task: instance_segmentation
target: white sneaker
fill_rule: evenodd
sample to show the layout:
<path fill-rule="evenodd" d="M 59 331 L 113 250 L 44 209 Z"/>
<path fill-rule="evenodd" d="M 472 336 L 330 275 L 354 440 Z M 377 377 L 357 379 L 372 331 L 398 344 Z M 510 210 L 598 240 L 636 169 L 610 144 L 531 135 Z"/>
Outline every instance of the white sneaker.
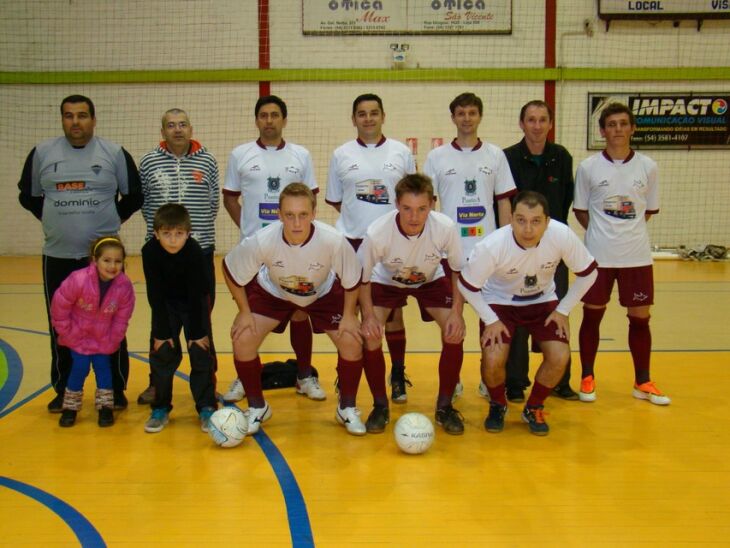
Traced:
<path fill-rule="evenodd" d="M 327 399 L 324 391 L 320 386 L 317 377 L 310 376 L 302 379 L 297 379 L 296 386 L 296 394 L 306 395 L 310 399 L 320 401 Z"/>
<path fill-rule="evenodd" d="M 259 431 L 261 424 L 271 418 L 272 414 L 270 406 L 266 402 L 263 408 L 257 408 L 249 407 L 247 411 L 248 419 L 248 427 L 247 434 L 251 435 L 256 433 Z"/>
<path fill-rule="evenodd" d="M 478 389 L 479 395 L 484 398 L 488 400 L 490 400 L 490 396 L 487 387 L 483 381 L 480 381 L 480 383 Z"/>
<path fill-rule="evenodd" d="M 224 401 L 229 403 L 241 401 L 245 396 L 245 391 L 241 382 L 239 378 L 236 378 L 231 384 L 227 392 L 223 396 Z"/>
<path fill-rule="evenodd" d="M 345 427 L 350 434 L 358 436 L 366 435 L 367 430 L 360 418 L 360 411 L 355 407 L 348 407 L 342 410 L 338 407 L 336 411 L 336 418 L 337 422 Z"/>
<path fill-rule="evenodd" d="M 463 385 L 460 380 L 456 385 L 452 397 L 452 402 L 453 402 L 461 396 L 463 395 L 464 387 L 463 389 Z"/>

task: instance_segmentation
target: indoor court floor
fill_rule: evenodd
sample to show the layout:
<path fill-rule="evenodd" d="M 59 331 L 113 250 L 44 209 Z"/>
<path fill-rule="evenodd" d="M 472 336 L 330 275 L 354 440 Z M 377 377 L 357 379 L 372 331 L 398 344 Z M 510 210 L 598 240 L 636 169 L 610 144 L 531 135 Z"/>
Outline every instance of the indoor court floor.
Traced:
<path fill-rule="evenodd" d="M 265 393 L 274 413 L 260 432 L 233 449 L 218 448 L 200 428 L 187 384 L 188 365 L 184 361 L 175 385 L 174 408 L 169 425 L 157 435 L 142 430 L 150 409 L 136 404 L 136 396 L 146 387 L 149 311 L 138 257 L 130 259 L 128 270 L 136 286 L 137 304 L 128 335 L 131 363 L 128 409 L 117 413 L 114 427 L 99 429 L 93 407 L 94 378 L 87 379 L 84 406 L 75 427 L 62 429 L 45 407 L 50 400 L 48 335 L 38 257 L 2 257 L 0 267 L 0 546 L 322 546 L 647 546 L 728 545 L 730 534 L 730 430 L 727 416 L 730 379 L 730 263 L 658 262 L 655 267 L 656 303 L 653 312 L 653 379 L 673 400 L 668 408 L 632 398 L 632 366 L 626 343 L 627 319 L 614 300 L 603 323 L 597 369 L 597 402 L 590 404 L 549 399 L 546 405 L 551 432 L 547 437 L 532 436 L 520 419 L 521 405 L 510 404 L 505 431 L 489 435 L 482 426 L 489 404 L 477 394 L 479 362 L 475 315 L 468 310 L 466 354 L 462 375 L 465 393 L 455 404 L 466 420 L 464 436 L 448 436 L 437 426 L 434 446 L 423 456 L 401 454 L 393 440 L 393 422 L 405 412 L 421 411 L 433 419 L 439 345 L 435 326 L 420 324 L 414 302 L 405 309 L 408 341 L 407 372 L 413 382 L 406 405 L 391 405 L 391 423 L 384 434 L 353 437 L 335 422 L 334 368 L 336 357 L 327 338 L 316 335 L 314 362 L 329 398 L 323 402 L 309 401 L 288 388 Z M 228 332 L 235 309 L 221 280 L 213 319 L 219 353 L 218 389 L 223 393 L 235 375 Z M 261 352 L 263 361 L 291 358 L 287 334 L 270 336 Z M 573 387 L 577 389 L 580 372 L 576 343 L 581 313 L 578 306 L 572 315 Z M 358 402 L 364 416 L 370 411 L 371 399 L 363 377 Z"/>

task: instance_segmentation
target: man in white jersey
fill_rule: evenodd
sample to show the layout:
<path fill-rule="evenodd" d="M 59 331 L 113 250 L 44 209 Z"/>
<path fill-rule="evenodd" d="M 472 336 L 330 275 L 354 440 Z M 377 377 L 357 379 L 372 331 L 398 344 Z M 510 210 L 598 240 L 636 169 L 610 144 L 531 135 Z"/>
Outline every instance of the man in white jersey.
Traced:
<path fill-rule="evenodd" d="M 404 305 L 409 294 L 417 299 L 424 321 L 435 320 L 441 329 L 442 349 L 439 365 L 439 389 L 436 404 L 435 420 L 449 434 L 462 434 L 464 430 L 463 417 L 451 404 L 463 360 L 463 340 L 465 333 L 462 296 L 452 289 L 463 262 L 460 239 L 456 231 L 454 222 L 446 216 L 432 210 L 434 201 L 433 187 L 429 178 L 421 174 L 409 174 L 397 183 L 395 191 L 397 210 L 385 214 L 372 223 L 358 252 L 363 266 L 363 283 L 360 299 L 362 311 L 362 332 L 365 337 L 365 372 L 374 400 L 374 407 L 366 422 L 367 432 L 383 432 L 390 419 L 385 386 L 385 367 L 382 345 L 383 327 L 391 311 Z M 447 259 L 453 278 L 445 276 L 441 263 L 442 257 Z"/>
<path fill-rule="evenodd" d="M 511 223 L 488 236 L 475 246 L 459 279 L 459 289 L 486 325 L 480 340 L 482 348 L 482 381 L 486 384 L 490 398 L 490 411 L 483 424 L 489 433 L 503 431 L 507 404 L 505 389 L 506 375 L 505 367 L 515 327 L 524 326 L 539 345 L 543 354 L 543 361 L 536 374 L 532 389 L 521 416 L 534 435 L 548 435 L 549 428 L 544 418 L 544 401 L 562 377 L 570 355 L 568 314 L 597 278 L 595 259 L 567 225 L 550 219 L 548 203 L 543 195 L 533 191 L 522 191 L 515 197 Z M 566 294 L 559 302 L 555 291 L 554 272 L 562 260 L 578 276 Z"/>
<path fill-rule="evenodd" d="M 651 334 L 649 326 L 650 312 L 654 294 L 652 259 L 647 223 L 650 217 L 659 211 L 658 171 L 656 163 L 646 156 L 631 149 L 630 140 L 636 128 L 634 116 L 628 107 L 620 103 L 611 103 L 604 108 L 599 117 L 600 131 L 606 142 L 606 149 L 584 160 L 577 169 L 574 203 L 574 211 L 579 222 L 586 230 L 585 242 L 598 261 L 598 281 L 584 297 L 584 314 L 579 333 L 582 379 L 579 397 L 584 403 L 596 400 L 594 366 L 599 343 L 599 327 L 616 280 L 618 287 L 620 304 L 626 308 L 629 321 L 629 346 L 633 360 L 635 376 L 633 396 L 658 405 L 668 405 L 671 400 L 658 389 L 650 378 Z"/>
<path fill-rule="evenodd" d="M 278 219 L 278 199 L 282 190 L 291 182 L 302 182 L 316 193 L 318 192 L 311 156 L 308 150 L 301 146 L 284 140 L 283 131 L 286 126 L 288 113 L 286 104 L 281 98 L 272 95 L 259 98 L 254 108 L 255 124 L 259 132 L 259 138 L 255 141 L 243 144 L 234 149 L 229 158 L 223 190 L 224 207 L 241 231 L 241 239 L 249 237 L 259 229 Z M 324 400 L 326 396 L 313 373 L 311 364 L 312 346 L 312 332 L 309 320 L 303 312 L 297 311 L 290 320 L 290 341 L 297 359 L 297 377 L 302 382 L 297 382 L 297 392 L 315 400 Z M 245 395 L 240 381 L 236 378 L 223 398 L 227 401 L 240 401 Z"/>
<path fill-rule="evenodd" d="M 476 244 L 495 229 L 510 222 L 510 200 L 517 192 L 511 171 L 505 155 L 501 148 L 488 142 L 482 142 L 477 133 L 483 116 L 483 103 L 480 97 L 470 92 L 465 92 L 454 98 L 449 106 L 452 121 L 458 136 L 451 142 L 431 150 L 427 156 L 423 171 L 432 179 L 440 201 L 440 211 L 456 222 L 461 238 L 464 256 L 467 257 Z M 486 388 L 480 385 L 479 390 L 482 395 L 486 395 Z M 461 382 L 456 389 L 461 392 Z M 448 264 L 444 265 L 448 275 Z M 480 334 L 483 327 L 480 321 Z"/>
<path fill-rule="evenodd" d="M 307 185 L 293 182 L 281 192 L 279 199 L 279 222 L 274 222 L 240 243 L 224 259 L 225 279 L 239 310 L 231 329 L 235 367 L 244 387 L 249 406 L 249 433 L 257 433 L 262 422 L 271 417 L 271 410 L 262 393 L 261 370 L 258 348 L 268 333 L 284 325 L 295 311 L 304 310 L 311 319 L 316 333 L 326 332 L 337 348 L 340 398 L 335 419 L 354 435 L 363 435 L 367 432 L 360 418 L 355 399 L 362 370 L 362 339 L 356 310 L 362 269 L 355 252 L 343 236 L 332 227 L 314 220 L 316 203 L 314 195 Z"/>
<path fill-rule="evenodd" d="M 357 131 L 357 138 L 344 144 L 335 150 L 330 162 L 326 195 L 326 201 L 340 213 L 336 226 L 347 238 L 357 251 L 370 224 L 383 214 L 395 209 L 395 185 L 404 175 L 416 172 L 415 160 L 409 148 L 401 142 L 386 138 L 382 132 L 385 115 L 381 98 L 377 95 L 368 93 L 359 96 L 353 101 L 352 122 Z M 393 318 L 385 325 L 385 336 L 392 362 L 391 377 L 391 398 L 394 403 L 403 403 L 407 402 L 405 367 L 406 334 L 403 321 L 402 308 L 394 309 Z"/>
<path fill-rule="evenodd" d="M 163 139 L 155 149 L 147 153 L 140 162 L 140 176 L 144 198 L 142 210 L 147 226 L 146 241 L 154 237 L 154 219 L 156 211 L 167 203 L 183 204 L 189 213 L 192 226 L 191 236 L 201 245 L 207 268 L 208 293 L 210 297 L 209 310 L 212 311 L 215 300 L 215 269 L 214 265 L 215 239 L 215 220 L 219 209 L 220 197 L 218 164 L 214 156 L 196 140 L 192 139 L 193 129 L 188 115 L 183 109 L 173 108 L 163 113 L 161 133 Z M 138 404 L 151 404 L 154 400 L 155 388 L 150 384 L 138 397 Z M 212 359 L 216 359 L 215 350 L 211 340 L 210 348 Z"/>
<path fill-rule="evenodd" d="M 70 273 L 89 265 L 89 244 L 100 236 L 113 236 L 118 234 L 122 222 L 126 221 L 142 205 L 143 197 L 137 168 L 130 154 L 121 146 L 94 135 L 96 125 L 95 108 L 90 98 L 80 95 L 72 95 L 63 99 L 60 107 L 64 136 L 46 140 L 34 147 L 27 157 L 18 186 L 20 204 L 42 222 L 45 237 L 42 260 L 44 288 L 51 346 L 51 384 L 57 394 L 47 407 L 50 413 L 61 413 L 64 394 L 72 363 L 70 349 L 57 344 L 56 334 L 50 322 L 50 304 L 54 293 Z M 124 392 L 129 372 L 127 344 L 125 337 L 118 351 L 111 356 L 114 394 L 114 410 L 128 407 Z"/>

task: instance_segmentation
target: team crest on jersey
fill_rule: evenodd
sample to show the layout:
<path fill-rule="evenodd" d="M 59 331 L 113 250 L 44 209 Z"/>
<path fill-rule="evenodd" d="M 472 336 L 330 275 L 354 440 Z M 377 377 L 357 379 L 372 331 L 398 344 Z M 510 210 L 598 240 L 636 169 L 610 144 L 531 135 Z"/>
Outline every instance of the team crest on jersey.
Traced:
<path fill-rule="evenodd" d="M 299 296 L 310 296 L 316 293 L 313 283 L 303 276 L 292 275 L 287 277 L 283 277 L 279 279 L 279 284 L 282 289 L 288 293 Z"/>
<path fill-rule="evenodd" d="M 278 192 L 280 189 L 280 178 L 278 177 L 268 177 L 267 180 L 267 188 L 269 192 Z"/>
<path fill-rule="evenodd" d="M 412 266 L 410 267 L 404 267 L 399 269 L 393 277 L 392 279 L 397 282 L 406 285 L 415 285 L 424 283 L 426 280 L 425 274 L 417 270 L 418 267 Z"/>
<path fill-rule="evenodd" d="M 526 275 L 524 278 L 524 284 L 525 288 L 529 288 L 536 287 L 538 279 L 537 275 Z"/>
<path fill-rule="evenodd" d="M 473 195 L 476 193 L 477 185 L 476 179 L 469 179 L 464 181 L 464 185 L 465 193 L 468 195 Z"/>

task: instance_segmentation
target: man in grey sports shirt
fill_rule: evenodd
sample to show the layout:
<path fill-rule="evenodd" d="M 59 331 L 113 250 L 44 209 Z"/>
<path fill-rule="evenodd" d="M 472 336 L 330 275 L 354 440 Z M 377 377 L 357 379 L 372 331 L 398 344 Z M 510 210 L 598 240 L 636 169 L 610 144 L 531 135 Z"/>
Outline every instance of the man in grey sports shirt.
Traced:
<path fill-rule="evenodd" d="M 132 158 L 121 146 L 94 136 L 96 122 L 94 104 L 89 98 L 79 95 L 71 95 L 63 100 L 60 106 L 64 136 L 50 139 L 38 144 L 27 157 L 18 186 L 20 204 L 42 222 L 44 237 L 42 261 L 44 288 L 51 343 L 51 383 L 57 395 L 47 406 L 51 413 L 61 413 L 63 396 L 71 366 L 71 358 L 68 348 L 58 345 L 54 331 L 50 323 L 50 302 L 55 291 L 70 273 L 88 265 L 90 243 L 99 236 L 118 234 L 121 224 L 141 207 L 143 199 L 138 171 Z M 115 409 L 123 409 L 128 405 L 124 392 L 129 371 L 129 363 L 125 338 L 120 348 L 111 358 L 113 379 Z"/>

